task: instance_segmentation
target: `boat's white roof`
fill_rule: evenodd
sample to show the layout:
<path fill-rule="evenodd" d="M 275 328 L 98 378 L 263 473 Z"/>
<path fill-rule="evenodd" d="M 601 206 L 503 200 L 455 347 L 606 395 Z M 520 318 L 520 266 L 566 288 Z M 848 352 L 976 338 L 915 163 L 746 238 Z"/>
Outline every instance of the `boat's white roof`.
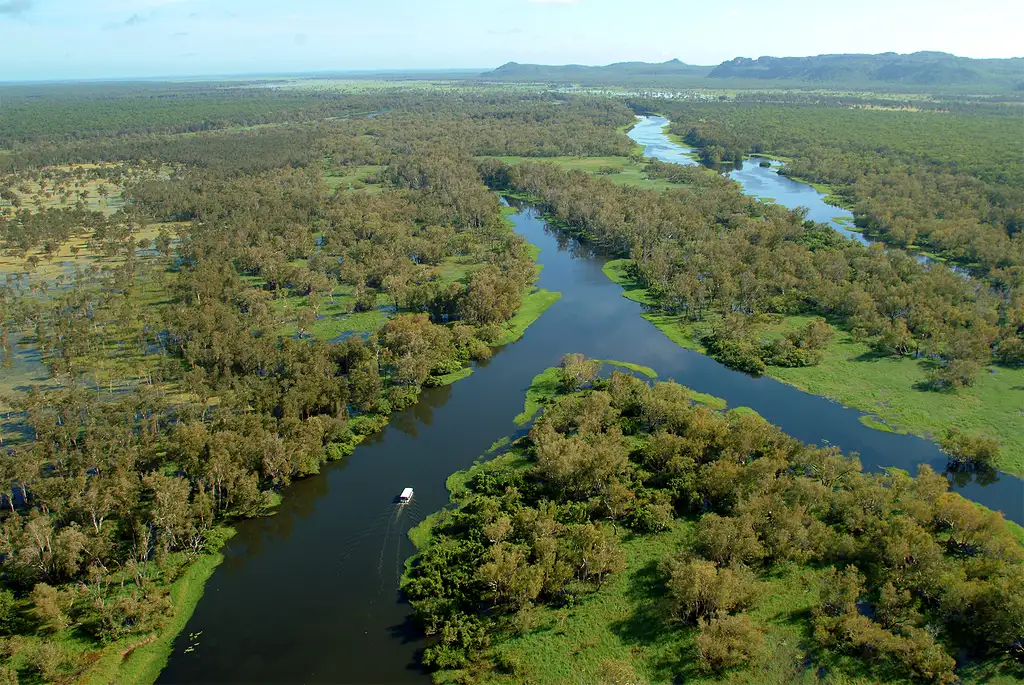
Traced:
<path fill-rule="evenodd" d="M 401 497 L 405 498 L 410 497 L 413 495 L 413 488 L 409 487 L 407 487 L 402 491 L 401 496 Z"/>

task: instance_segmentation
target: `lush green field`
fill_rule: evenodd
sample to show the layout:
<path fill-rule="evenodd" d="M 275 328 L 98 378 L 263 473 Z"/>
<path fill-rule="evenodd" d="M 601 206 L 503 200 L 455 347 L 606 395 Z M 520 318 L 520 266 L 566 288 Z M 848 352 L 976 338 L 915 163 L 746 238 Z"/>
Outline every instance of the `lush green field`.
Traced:
<path fill-rule="evenodd" d="M 658 374 L 654 369 L 646 366 L 630 362 L 614 360 L 598 360 L 603 364 L 610 366 L 628 370 L 651 379 L 657 378 Z"/>
<path fill-rule="evenodd" d="M 364 190 L 371 193 L 380 192 L 381 187 L 373 182 L 377 173 L 382 167 L 378 165 L 361 165 L 344 169 L 342 173 L 325 173 L 324 180 L 328 187 L 332 189 L 350 190 Z"/>
<path fill-rule="evenodd" d="M 988 366 L 974 385 L 954 392 L 937 392 L 920 389 L 927 379 L 929 362 L 908 357 L 876 357 L 866 343 L 854 341 L 849 332 L 837 328 L 835 336 L 824 351 L 822 362 L 818 365 L 798 368 L 768 367 L 769 375 L 808 392 L 825 396 L 875 416 L 862 421 L 869 427 L 915 434 L 930 438 L 938 437 L 947 427 L 958 427 L 969 432 L 986 434 L 998 438 L 1002 444 L 1000 467 L 1015 474 L 1024 474 L 1024 370 Z M 677 317 L 648 312 L 645 317 L 673 341 L 685 348 L 703 351 L 692 324 Z M 646 292 L 631 279 L 624 268 L 629 260 L 615 260 L 605 263 L 604 273 L 624 289 L 623 296 L 643 304 L 653 304 Z M 790 317 L 774 327 L 778 332 L 806 324 L 807 317 Z"/>

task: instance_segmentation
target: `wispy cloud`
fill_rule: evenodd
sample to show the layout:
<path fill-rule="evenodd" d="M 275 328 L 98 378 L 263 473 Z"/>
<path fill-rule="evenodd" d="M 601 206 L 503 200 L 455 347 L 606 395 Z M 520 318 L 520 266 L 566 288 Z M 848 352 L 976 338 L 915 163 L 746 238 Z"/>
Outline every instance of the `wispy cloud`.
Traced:
<path fill-rule="evenodd" d="M 34 3 L 33 0 L 9 0 L 5 2 L 0 2 L 0 17 L 15 17 L 20 16 L 32 8 Z"/>
<path fill-rule="evenodd" d="M 106 24 L 104 27 L 105 30 L 116 30 L 135 27 L 151 19 L 153 15 L 143 16 L 137 13 L 134 13 L 125 20 Z"/>

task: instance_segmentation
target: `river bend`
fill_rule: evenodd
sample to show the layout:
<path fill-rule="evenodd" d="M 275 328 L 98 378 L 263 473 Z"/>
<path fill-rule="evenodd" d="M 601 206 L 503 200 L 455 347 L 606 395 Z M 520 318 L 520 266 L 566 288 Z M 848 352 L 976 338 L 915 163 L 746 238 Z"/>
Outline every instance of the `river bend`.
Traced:
<path fill-rule="evenodd" d="M 398 583 L 405 559 L 415 551 L 407 538 L 408 528 L 449 501 L 444 480 L 454 471 L 466 468 L 498 438 L 517 432 L 511 418 L 522 409 L 524 394 L 533 376 L 570 351 L 596 358 L 625 360 L 653 367 L 663 379 L 673 379 L 698 391 L 724 398 L 732 406 L 748 406 L 798 439 L 858 453 L 866 469 L 902 468 L 912 472 L 924 462 L 941 471 L 947 461 L 935 444 L 917 437 L 874 431 L 860 423 L 861 413 L 766 377 L 756 378 L 728 369 L 711 358 L 677 346 L 641 316 L 641 305 L 622 297 L 621 289 L 602 274 L 603 257 L 550 229 L 531 207 L 522 206 L 512 218 L 516 231 L 541 249 L 539 286 L 564 294 L 517 342 L 506 347 L 468 378 L 446 388 L 427 389 L 414 407 L 394 415 L 386 430 L 359 446 L 349 459 L 327 466 L 322 474 L 291 485 L 276 515 L 241 522 L 189 623 L 176 641 L 173 654 L 159 683 L 430 682 L 416 664 L 416 651 L 424 644 L 408 620 L 409 608 L 399 596 Z M 955 487 L 966 497 L 1002 511 L 1013 521 L 1024 522 L 1024 482 L 1000 473 L 989 485 L 965 481 Z M 392 499 L 407 485 L 416 488 L 413 504 L 396 510 Z"/>

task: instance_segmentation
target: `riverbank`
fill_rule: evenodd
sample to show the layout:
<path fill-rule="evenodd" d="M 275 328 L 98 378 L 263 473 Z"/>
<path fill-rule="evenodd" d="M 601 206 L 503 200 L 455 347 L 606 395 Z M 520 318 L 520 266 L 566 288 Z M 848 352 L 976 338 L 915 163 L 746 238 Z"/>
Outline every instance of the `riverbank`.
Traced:
<path fill-rule="evenodd" d="M 912 434 L 934 440 L 950 427 L 957 427 L 971 433 L 984 433 L 998 439 L 1002 445 L 999 468 L 1015 474 L 1024 474 L 1024 424 L 1020 417 L 1019 388 L 1024 386 L 1024 370 L 989 366 L 979 377 L 974 385 L 951 393 L 923 390 L 929 369 L 929 362 L 908 357 L 876 357 L 865 343 L 854 341 L 849 331 L 833 326 L 835 336 L 823 351 L 822 361 L 818 365 L 798 368 L 768 367 L 767 375 L 807 392 L 827 397 L 849 407 L 868 413 L 862 420 L 865 426 L 880 430 Z M 677 317 L 649 311 L 643 315 L 670 339 L 682 347 L 705 353 L 694 324 Z M 626 267 L 630 260 L 621 259 L 608 261 L 603 268 L 605 275 L 623 288 L 623 296 L 651 308 L 657 304 L 644 288 L 630 277 Z M 806 324 L 807 317 L 787 317 L 773 328 L 780 331 Z"/>
<path fill-rule="evenodd" d="M 28 636 L 18 636 L 19 646 L 16 655 L 6 663 L 15 671 L 36 670 L 45 665 L 49 672 L 41 674 L 44 680 L 50 680 L 52 676 L 74 677 L 74 681 L 83 685 L 106 685 L 110 683 L 135 683 L 146 685 L 155 681 L 171 654 L 174 641 L 185 626 L 202 596 L 205 584 L 225 558 L 220 550 L 236 532 L 231 526 L 222 525 L 211 531 L 209 548 L 192 559 L 181 552 L 170 555 L 150 579 L 156 586 L 154 591 L 166 593 L 169 618 L 159 630 L 126 636 L 95 650 L 91 640 L 79 634 L 78 626 L 70 626 L 58 632 Z M 161 578 L 174 578 L 165 584 L 161 584 Z"/>
<path fill-rule="evenodd" d="M 224 559 L 221 549 L 236 532 L 232 527 L 222 526 L 216 530 L 216 544 L 207 549 L 200 557 L 187 566 L 180 578 L 170 585 L 170 598 L 174 613 L 166 627 L 154 635 L 129 639 L 107 646 L 100 658 L 83 676 L 81 682 L 85 685 L 104 685 L 108 683 L 136 683 L 144 685 L 155 682 L 172 653 L 174 641 L 184 628 L 203 595 L 206 583 Z"/>

